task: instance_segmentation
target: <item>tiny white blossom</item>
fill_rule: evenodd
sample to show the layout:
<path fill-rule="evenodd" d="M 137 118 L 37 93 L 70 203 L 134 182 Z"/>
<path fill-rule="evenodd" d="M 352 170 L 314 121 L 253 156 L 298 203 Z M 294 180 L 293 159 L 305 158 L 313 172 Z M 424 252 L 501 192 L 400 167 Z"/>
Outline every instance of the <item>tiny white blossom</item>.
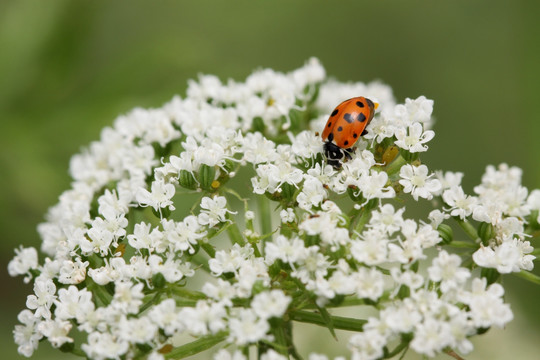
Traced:
<path fill-rule="evenodd" d="M 395 131 L 395 135 L 398 140 L 394 143 L 401 148 L 413 153 L 416 152 L 422 152 L 427 151 L 428 146 L 424 144 L 428 142 L 435 136 L 434 131 L 430 130 L 424 130 L 420 122 L 415 122 L 407 128 L 400 127 Z"/>
<path fill-rule="evenodd" d="M 280 211 L 280 216 L 283 223 L 291 223 L 295 221 L 296 217 L 293 208 L 288 208 Z"/>
<path fill-rule="evenodd" d="M 175 188 L 173 184 L 166 184 L 162 181 L 153 181 L 151 187 L 151 191 L 141 188 L 137 193 L 136 198 L 139 204 L 143 206 L 150 206 L 156 211 L 162 208 L 167 208 L 167 207 L 171 210 L 175 209 L 171 200 L 175 193 Z"/>
<path fill-rule="evenodd" d="M 88 315 L 95 310 L 95 306 L 92 300 L 92 293 L 85 289 L 78 290 L 73 284 L 67 289 L 60 289 L 58 292 L 58 298 L 54 302 L 56 306 L 55 313 L 56 318 L 61 320 L 76 319 L 79 323 L 85 322 Z"/>
<path fill-rule="evenodd" d="M 434 281 L 441 283 L 441 291 L 444 293 L 450 290 L 457 290 L 461 284 L 463 284 L 471 275 L 468 269 L 459 266 L 461 263 L 461 259 L 456 254 L 449 254 L 444 250 L 439 253 L 438 257 L 433 260 L 432 265 L 428 270 L 429 278 Z"/>
<path fill-rule="evenodd" d="M 260 293 L 255 296 L 251 303 L 251 306 L 256 315 L 263 319 L 267 319 L 271 317 L 279 317 L 283 315 L 292 299 L 292 298 L 286 295 L 280 290 L 271 290 L 273 291 Z"/>
<path fill-rule="evenodd" d="M 267 242 L 265 246 L 265 252 L 267 261 L 271 263 L 276 259 L 280 259 L 287 263 L 294 263 L 303 259 L 307 256 L 307 249 L 306 249 L 303 241 L 298 238 L 289 239 L 281 235 L 275 238 L 272 242 Z"/>
<path fill-rule="evenodd" d="M 229 319 L 230 341 L 234 342 L 238 345 L 245 345 L 256 342 L 266 337 L 266 333 L 271 329 L 265 319 L 258 318 L 254 311 L 250 309 L 239 309 L 237 315 Z"/>
<path fill-rule="evenodd" d="M 10 276 L 14 276 L 27 274 L 31 269 L 36 269 L 38 266 L 38 257 L 37 250 L 32 247 L 25 248 L 21 246 L 17 249 L 15 249 L 15 257 L 9 262 L 8 267 L 8 272 Z M 25 282 L 30 281 L 30 277 L 25 278 Z"/>
<path fill-rule="evenodd" d="M 201 225 L 207 225 L 211 228 L 221 222 L 225 222 L 227 213 L 235 213 L 229 210 L 228 210 L 226 206 L 227 202 L 225 197 L 221 196 L 217 196 L 214 198 L 204 197 L 201 201 L 200 205 L 202 210 L 198 217 L 198 220 Z"/>
<path fill-rule="evenodd" d="M 13 331 L 15 343 L 18 345 L 18 353 L 29 358 L 38 347 L 39 341 L 44 335 L 39 331 L 36 330 L 41 320 L 35 316 L 30 310 L 26 309 L 19 313 L 17 318 L 22 325 L 18 324 Z"/>
<path fill-rule="evenodd" d="M 68 334 L 72 328 L 72 324 L 68 321 L 58 319 L 53 320 L 46 320 L 40 323 L 38 326 L 39 331 L 44 335 L 53 346 L 58 348 L 67 342 L 72 343 L 73 339 L 68 336 Z"/>
<path fill-rule="evenodd" d="M 428 169 L 425 165 L 415 166 L 406 164 L 400 168 L 400 178 L 399 183 L 404 186 L 403 191 L 412 195 L 415 200 L 418 200 L 418 197 L 422 197 L 430 200 L 433 196 L 433 194 L 440 190 L 441 186 L 440 181 L 436 179 L 429 179 L 433 175 L 428 175 Z"/>
<path fill-rule="evenodd" d="M 51 319 L 51 313 L 50 308 L 56 298 L 56 287 L 53 281 L 49 279 L 42 279 L 38 277 L 34 284 L 34 294 L 27 296 L 26 306 L 30 309 L 35 311 L 35 317 L 42 317 L 46 319 Z"/>
<path fill-rule="evenodd" d="M 463 219 L 471 215 L 477 203 L 477 198 L 475 197 L 466 195 L 461 187 L 462 186 L 454 186 L 444 191 L 442 197 L 446 204 L 450 206 L 449 210 L 451 216 L 457 216 Z"/>
<path fill-rule="evenodd" d="M 115 282 L 115 292 L 113 298 L 113 305 L 122 313 L 130 314 L 131 313 L 138 313 L 140 305 L 142 305 L 142 299 L 144 295 L 142 291 L 143 287 L 143 284 L 133 284 L 129 282 Z"/>

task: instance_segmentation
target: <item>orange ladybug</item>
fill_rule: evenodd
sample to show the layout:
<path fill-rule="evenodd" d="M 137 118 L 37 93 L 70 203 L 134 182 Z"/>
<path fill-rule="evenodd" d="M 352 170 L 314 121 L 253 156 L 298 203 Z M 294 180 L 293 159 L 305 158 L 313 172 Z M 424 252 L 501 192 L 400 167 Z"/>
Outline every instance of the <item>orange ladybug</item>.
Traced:
<path fill-rule="evenodd" d="M 334 109 L 329 118 L 322 133 L 322 138 L 325 142 L 324 147 L 324 152 L 327 158 L 327 162 L 335 168 L 341 168 L 341 161 L 344 157 L 351 159 L 351 155 L 354 150 L 352 148 L 361 136 L 367 133 L 365 129 L 374 116 L 375 109 L 377 109 L 378 104 L 364 97 L 355 97 L 342 102 Z"/>

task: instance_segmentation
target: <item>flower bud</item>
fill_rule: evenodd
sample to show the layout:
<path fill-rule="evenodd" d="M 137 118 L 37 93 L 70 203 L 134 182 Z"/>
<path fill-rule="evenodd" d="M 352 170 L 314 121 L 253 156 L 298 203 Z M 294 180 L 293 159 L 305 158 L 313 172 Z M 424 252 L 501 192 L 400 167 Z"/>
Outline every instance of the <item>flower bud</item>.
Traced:
<path fill-rule="evenodd" d="M 493 238 L 494 234 L 494 229 L 492 224 L 484 222 L 481 222 L 479 226 L 477 232 L 484 245 L 488 245 L 490 240 Z"/>
<path fill-rule="evenodd" d="M 449 225 L 445 224 L 440 224 L 437 228 L 438 233 L 439 231 L 439 235 L 442 239 L 444 244 L 449 244 L 453 239 L 453 231 L 451 227 Z"/>
<path fill-rule="evenodd" d="M 152 284 L 153 284 L 155 288 L 163 288 L 164 284 L 165 286 L 166 281 L 163 275 L 164 274 L 158 273 L 152 277 Z"/>
<path fill-rule="evenodd" d="M 390 146 L 384 150 L 382 157 L 382 161 L 384 165 L 385 166 L 389 164 L 396 158 L 399 153 L 399 149 L 396 145 L 392 145 Z"/>
<path fill-rule="evenodd" d="M 198 172 L 198 179 L 201 185 L 201 186 L 204 190 L 213 191 L 216 189 L 212 188 L 212 184 L 214 180 L 216 171 L 214 166 L 209 166 L 205 164 L 201 164 L 201 165 Z"/>
<path fill-rule="evenodd" d="M 179 181 L 180 186 L 181 186 L 188 189 L 194 190 L 197 188 L 197 184 L 193 175 L 193 174 L 186 170 L 180 170 Z"/>
<path fill-rule="evenodd" d="M 482 268 L 481 273 L 481 277 L 482 277 L 486 278 L 487 282 L 487 285 L 493 284 L 494 283 L 499 279 L 500 275 L 498 271 L 496 269 L 492 268 Z"/>

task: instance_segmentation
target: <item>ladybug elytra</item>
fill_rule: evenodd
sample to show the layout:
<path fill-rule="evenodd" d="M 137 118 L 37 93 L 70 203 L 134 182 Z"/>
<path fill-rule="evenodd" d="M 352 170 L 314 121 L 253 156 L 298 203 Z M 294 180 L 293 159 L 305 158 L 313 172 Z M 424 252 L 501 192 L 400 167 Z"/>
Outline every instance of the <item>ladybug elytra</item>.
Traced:
<path fill-rule="evenodd" d="M 327 158 L 327 162 L 335 168 L 341 168 L 341 161 L 344 157 L 351 159 L 351 155 L 354 150 L 352 148 L 361 136 L 367 133 L 365 129 L 372 119 L 378 104 L 364 97 L 355 97 L 344 101 L 337 106 L 331 114 L 326 124 L 322 134 L 322 138 L 325 142 L 324 147 L 324 152 Z"/>

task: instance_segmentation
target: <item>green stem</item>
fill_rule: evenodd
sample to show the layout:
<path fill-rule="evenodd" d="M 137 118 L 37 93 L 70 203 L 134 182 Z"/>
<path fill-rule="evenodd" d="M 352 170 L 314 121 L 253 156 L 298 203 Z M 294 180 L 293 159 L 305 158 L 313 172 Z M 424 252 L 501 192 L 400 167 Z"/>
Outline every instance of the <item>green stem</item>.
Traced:
<path fill-rule="evenodd" d="M 142 305 L 139 309 L 139 314 L 143 313 L 144 311 L 154 304 L 156 304 L 159 300 L 162 294 L 161 292 L 157 292 L 150 300 Z"/>
<path fill-rule="evenodd" d="M 511 273 L 516 276 L 517 276 L 534 283 L 538 285 L 540 285 L 540 276 L 534 274 L 530 272 L 523 270 L 521 270 L 523 271 Z"/>
<path fill-rule="evenodd" d="M 229 214 L 228 213 L 227 217 L 230 222 L 231 222 L 227 228 L 227 234 L 228 234 L 232 244 L 236 243 L 240 245 L 240 246 L 244 246 L 246 242 L 245 241 L 241 232 L 237 225 L 233 216 Z"/>
<path fill-rule="evenodd" d="M 88 279 L 87 284 L 88 282 L 88 287 L 102 306 L 106 306 L 109 305 L 112 300 L 112 295 L 102 286 Z"/>
<path fill-rule="evenodd" d="M 286 356 L 288 354 L 288 350 L 289 346 L 288 345 L 287 336 L 285 332 L 284 323 L 283 325 L 280 320 L 280 324 L 274 324 L 274 326 L 272 326 L 272 334 L 274 335 L 275 341 L 275 342 L 280 346 L 275 349 L 281 354 Z"/>
<path fill-rule="evenodd" d="M 263 195 L 258 197 L 258 205 L 261 233 L 262 235 L 271 234 L 272 232 L 272 220 L 271 216 L 272 216 L 270 208 L 270 201 Z"/>
<path fill-rule="evenodd" d="M 466 220 L 463 220 L 457 217 L 454 217 L 454 219 L 469 237 L 472 240 L 476 242 L 479 237 L 476 228 Z"/>
<path fill-rule="evenodd" d="M 215 256 L 215 252 L 216 252 L 214 247 L 210 244 L 206 242 L 201 242 L 201 248 L 212 258 L 216 257 Z"/>
<path fill-rule="evenodd" d="M 196 291 L 190 290 L 188 290 L 184 287 L 175 286 L 171 286 L 170 290 L 176 295 L 183 298 L 188 299 L 197 300 L 206 299 L 207 297 L 204 293 Z"/>
<path fill-rule="evenodd" d="M 187 357 L 198 353 L 208 349 L 212 347 L 225 340 L 228 335 L 226 332 L 221 332 L 219 333 L 199 338 L 199 339 L 192 342 L 175 348 L 170 352 L 163 355 L 167 359 L 179 359 Z"/>
<path fill-rule="evenodd" d="M 387 166 L 385 170 L 387 173 L 389 177 L 393 175 L 398 172 L 401 168 L 401 167 L 407 163 L 406 161 L 401 154 L 399 156 L 394 159 L 394 161 Z"/>
<path fill-rule="evenodd" d="M 478 247 L 478 245 L 477 244 L 466 241 L 452 241 L 452 242 L 447 245 L 447 246 L 459 248 L 466 248 L 477 249 Z"/>
<path fill-rule="evenodd" d="M 364 227 L 367 223 L 369 220 L 371 216 L 371 211 L 367 210 L 369 209 L 364 208 L 354 228 L 355 231 L 359 234 L 361 233 Z"/>
<path fill-rule="evenodd" d="M 350 318 L 330 315 L 335 329 L 354 331 L 362 331 L 364 325 L 368 320 Z M 290 319 L 295 321 L 314 324 L 320 326 L 327 327 L 328 325 L 324 319 L 321 314 L 315 312 L 311 312 L 299 310 L 289 312 Z"/>
<path fill-rule="evenodd" d="M 384 356 L 385 359 L 389 359 L 397 355 L 402 351 L 405 349 L 407 349 L 410 341 L 403 341 L 398 345 L 397 344 L 396 348 Z"/>

